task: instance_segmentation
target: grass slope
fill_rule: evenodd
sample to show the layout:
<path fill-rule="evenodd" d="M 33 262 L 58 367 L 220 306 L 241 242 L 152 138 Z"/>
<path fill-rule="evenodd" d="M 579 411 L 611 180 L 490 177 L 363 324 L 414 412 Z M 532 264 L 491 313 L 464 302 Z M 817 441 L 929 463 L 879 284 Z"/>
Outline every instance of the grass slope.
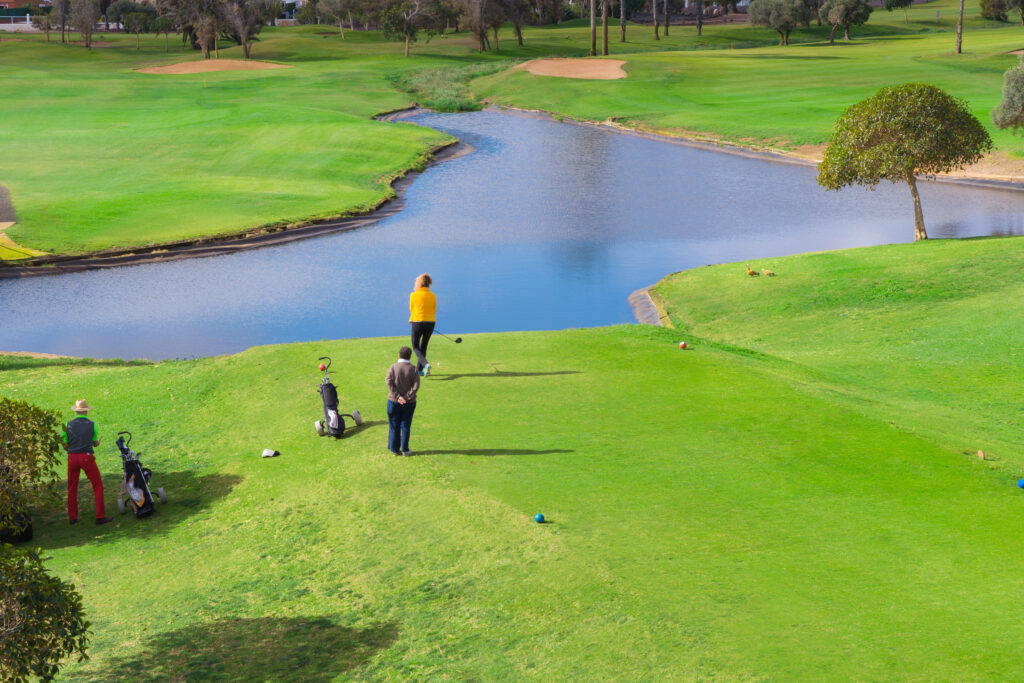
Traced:
<path fill-rule="evenodd" d="M 99 451 L 109 490 L 117 490 L 113 432 L 127 428 L 172 501 L 149 520 L 122 519 L 108 528 L 68 527 L 59 511 L 42 515 L 38 537 L 54 569 L 80 586 L 95 629 L 92 662 L 66 670 L 76 681 L 132 677 L 140 660 L 157 676 L 328 680 L 332 678 L 608 679 L 977 680 L 1024 676 L 1018 652 L 1024 628 L 1006 603 L 1024 588 L 1020 565 L 1022 499 L 1013 484 L 1022 462 L 1009 446 L 986 464 L 961 453 L 987 425 L 1008 443 L 1019 409 L 1019 352 L 1019 312 L 993 303 L 1017 296 L 1018 240 L 993 239 L 860 250 L 773 260 L 778 278 L 749 279 L 738 266 L 706 268 L 678 275 L 659 288 L 677 321 L 691 323 L 695 350 L 677 350 L 678 331 L 635 326 L 477 336 L 435 349 L 436 375 L 425 382 L 414 428 L 414 459 L 386 455 L 382 376 L 400 340 L 352 340 L 255 348 L 236 356 L 151 364 L 10 358 L 0 360 L 0 392 L 62 410 L 83 395 L 93 403 L 106 441 Z M 332 354 L 344 407 L 360 407 L 369 424 L 339 442 L 314 437 L 312 423 L 320 411 L 315 358 Z M 967 389 L 931 396 L 923 387 L 937 366 Z M 952 328 L 993 320 L 996 331 L 959 336 L 957 353 L 944 352 Z M 259 459 L 263 447 L 280 449 L 280 459 Z M 867 332 L 847 340 L 852 320 Z M 553 523 L 534 525 L 539 510 Z"/>
<path fill-rule="evenodd" d="M 946 445 L 974 453 L 980 448 L 1019 472 L 1024 466 L 1022 406 L 1024 402 L 1024 333 L 1015 303 L 1024 297 L 1019 271 L 1024 255 L 1024 240 L 1012 237 L 965 240 L 932 240 L 921 243 L 793 256 L 751 264 L 778 272 L 775 278 L 748 278 L 741 264 L 709 267 L 672 275 L 656 287 L 677 326 L 714 342 L 747 349 L 777 359 L 784 373 L 804 372 L 811 381 L 874 415 Z"/>

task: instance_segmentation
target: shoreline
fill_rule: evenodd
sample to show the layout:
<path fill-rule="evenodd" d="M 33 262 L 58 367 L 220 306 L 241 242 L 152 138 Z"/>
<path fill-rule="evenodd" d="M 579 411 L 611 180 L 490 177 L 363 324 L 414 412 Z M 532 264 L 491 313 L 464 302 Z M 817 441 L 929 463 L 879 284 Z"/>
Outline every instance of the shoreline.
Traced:
<path fill-rule="evenodd" d="M 578 118 L 552 111 L 487 103 L 486 110 L 503 112 L 515 115 L 530 115 L 547 118 L 561 123 L 596 128 L 656 141 L 769 162 L 814 167 L 820 163 L 821 159 L 785 150 L 753 146 L 747 147 L 732 141 L 716 138 L 712 135 L 675 133 L 662 129 L 632 127 L 619 122 L 614 117 L 601 121 Z M 1024 191 L 1024 176 L 993 176 L 973 175 L 963 171 L 954 174 L 944 174 L 932 176 L 921 174 L 918 179 L 925 182 L 936 182 L 1014 191 Z"/>
<path fill-rule="evenodd" d="M 429 149 L 409 168 L 397 171 L 386 181 L 392 193 L 365 212 L 312 221 L 298 221 L 282 225 L 273 225 L 253 228 L 234 234 L 203 237 L 139 247 L 104 250 L 73 255 L 52 255 L 0 263 L 0 279 L 56 275 L 99 269 L 222 255 L 253 249 L 279 245 L 303 239 L 365 227 L 397 213 L 404 207 L 404 192 L 420 174 L 431 166 L 464 156 L 475 150 L 472 146 L 458 139 Z M 401 119 L 382 118 L 397 113 L 389 112 L 374 118 L 388 121 Z"/>
<path fill-rule="evenodd" d="M 0 279 L 53 275 L 113 267 L 222 255 L 244 250 L 278 245 L 302 239 L 366 227 L 401 210 L 404 206 L 404 191 L 419 175 L 432 165 L 461 157 L 473 151 L 472 145 L 459 140 L 430 148 L 412 167 L 394 173 L 389 181 L 393 196 L 383 199 L 365 212 L 325 219 L 261 226 L 232 234 L 201 237 L 173 242 L 68 255 L 47 255 L 0 263 Z M 485 110 L 523 116 L 536 116 L 559 122 L 639 137 L 655 141 L 775 163 L 793 164 L 808 167 L 816 166 L 820 160 L 784 150 L 744 146 L 736 143 L 696 133 L 690 135 L 659 129 L 638 128 L 621 123 L 612 117 L 604 121 L 581 119 L 551 111 L 493 104 L 485 101 Z M 990 177 L 966 175 L 921 176 L 921 180 L 1012 191 L 1024 191 L 1024 176 L 1019 180 L 1010 180 L 1012 176 Z M 416 115 L 434 111 L 415 104 L 377 114 L 372 119 L 387 122 L 403 122 Z"/>

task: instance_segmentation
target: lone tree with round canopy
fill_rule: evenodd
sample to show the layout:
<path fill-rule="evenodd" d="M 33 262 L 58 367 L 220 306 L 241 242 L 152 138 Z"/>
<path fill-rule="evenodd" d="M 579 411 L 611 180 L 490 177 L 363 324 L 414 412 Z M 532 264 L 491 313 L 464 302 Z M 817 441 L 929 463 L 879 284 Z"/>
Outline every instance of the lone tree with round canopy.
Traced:
<path fill-rule="evenodd" d="M 977 161 L 992 148 L 991 138 L 963 100 L 953 97 L 936 87 L 924 84 L 912 83 L 881 89 L 873 96 L 849 107 L 836 122 L 818 172 L 818 184 L 830 190 L 837 190 L 852 184 L 866 185 L 873 189 L 880 181 L 905 182 L 909 185 L 915 212 L 915 240 L 923 240 L 927 237 L 916 180 L 917 175 L 931 176 L 962 168 Z"/>

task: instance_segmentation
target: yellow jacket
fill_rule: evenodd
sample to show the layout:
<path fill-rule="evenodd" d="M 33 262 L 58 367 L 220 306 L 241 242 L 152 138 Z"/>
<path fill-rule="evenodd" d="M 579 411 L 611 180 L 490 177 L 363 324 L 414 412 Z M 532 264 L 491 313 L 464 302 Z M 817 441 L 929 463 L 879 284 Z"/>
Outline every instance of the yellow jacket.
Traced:
<path fill-rule="evenodd" d="M 426 287 L 417 288 L 417 289 L 410 294 L 409 304 L 410 310 L 410 322 L 436 322 L 436 296 Z"/>

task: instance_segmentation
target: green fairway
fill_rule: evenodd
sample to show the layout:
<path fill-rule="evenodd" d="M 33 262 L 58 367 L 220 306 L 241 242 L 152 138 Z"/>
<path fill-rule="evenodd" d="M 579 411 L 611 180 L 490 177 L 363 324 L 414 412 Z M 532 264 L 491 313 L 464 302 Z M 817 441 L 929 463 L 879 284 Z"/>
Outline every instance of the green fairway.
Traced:
<path fill-rule="evenodd" d="M 419 164 L 429 149 L 448 140 L 446 135 L 417 127 L 373 122 L 371 116 L 419 101 L 446 107 L 472 106 L 474 100 L 461 81 L 497 67 L 504 70 L 474 80 L 470 89 L 490 101 L 594 120 L 614 118 L 630 126 L 703 135 L 747 145 L 789 147 L 823 142 L 842 109 L 886 85 L 916 80 L 934 84 L 966 99 L 989 129 L 989 110 L 999 101 L 1002 72 L 1016 60 L 1008 52 L 1024 44 L 1020 26 L 984 21 L 969 7 L 964 55 L 952 55 L 954 1 L 942 0 L 912 8 L 906 25 L 901 14 L 877 10 L 868 26 L 853 29 L 854 42 L 824 45 L 827 27 L 796 31 L 790 47 L 777 47 L 775 32 L 741 23 L 708 25 L 699 39 L 693 27 L 672 27 L 671 36 L 655 42 L 650 27 L 630 26 L 628 44 L 617 43 L 617 22 L 612 28 L 611 53 L 627 60 L 628 78 L 614 82 L 541 77 L 504 67 L 537 56 L 585 56 L 589 35 L 584 21 L 527 29 L 521 49 L 507 30 L 499 51 L 480 55 L 466 32 L 415 45 L 412 57 L 402 58 L 399 45 L 356 30 L 343 41 L 328 25 L 265 29 L 254 49 L 253 58 L 290 65 L 288 69 L 184 75 L 143 75 L 133 69 L 200 58 L 177 43 L 166 53 L 162 39 L 146 35 L 137 51 L 134 36 L 103 34 L 108 46 L 91 50 L 45 41 L 42 36 L 0 42 L 0 114 L 20 124 L 0 131 L 0 184 L 9 187 L 19 220 L 7 233 L 22 246 L 67 253 L 150 244 L 333 216 L 372 207 L 388 195 L 385 183 L 392 174 Z M 993 132 L 998 152 L 1015 158 L 1024 154 L 1024 142 L 1004 132 Z M 241 48 L 224 46 L 221 56 L 239 58 Z"/>
<path fill-rule="evenodd" d="M 791 147 L 826 142 L 836 117 L 847 107 L 885 86 L 917 81 L 935 85 L 968 100 L 977 117 L 992 132 L 997 149 L 1016 157 L 1024 155 L 1024 140 L 994 129 L 988 114 L 1001 98 L 1002 73 L 1018 60 L 1007 52 L 1024 47 L 1024 34 L 1019 26 L 980 19 L 976 3 L 968 6 L 963 55 L 953 54 L 956 1 L 941 0 L 915 6 L 908 12 L 912 23 L 904 25 L 902 13 L 876 9 L 868 25 L 853 29 L 853 42 L 827 45 L 829 26 L 795 31 L 792 45 L 759 47 L 750 40 L 755 37 L 770 45 L 774 31 L 744 25 L 708 26 L 702 39 L 697 38 L 692 27 L 672 31 L 677 38 L 682 33 L 692 49 L 624 56 L 629 74 L 625 80 L 591 81 L 537 77 L 521 71 L 509 71 L 479 79 L 474 86 L 479 94 L 497 103 L 546 110 L 582 119 L 602 121 L 611 118 L 628 125 L 690 135 L 705 135 L 743 145 Z M 624 51 L 615 43 L 616 56 Z"/>
<path fill-rule="evenodd" d="M 124 518 L 109 527 L 68 527 L 62 511 L 42 514 L 37 537 L 56 572 L 78 584 L 94 627 L 92 662 L 66 669 L 76 681 L 132 677 L 140 660 L 154 676 L 262 678 L 657 679 L 976 680 L 1024 676 L 1018 652 L 1024 629 L 1009 606 L 1024 586 L 1019 566 L 1024 500 L 1014 484 L 1024 465 L 1020 450 L 1021 312 L 998 303 L 1019 300 L 1020 239 L 986 239 L 858 250 L 765 261 L 779 276 L 748 278 L 740 265 L 704 268 L 675 276 L 657 290 L 684 331 L 636 327 L 470 336 L 463 345 L 435 350 L 436 374 L 424 382 L 413 430 L 413 458 L 394 458 L 385 450 L 383 375 L 401 339 L 351 340 L 255 348 L 237 356 L 131 365 L 17 358 L 0 359 L 1 393 L 62 410 L 86 396 L 105 439 L 98 456 L 111 495 L 118 484 L 114 432 L 128 428 L 171 502 L 146 521 Z M 321 415 L 316 357 L 331 354 L 344 408 L 359 407 L 368 425 L 340 441 L 316 438 L 312 422 Z M 984 462 L 963 453 L 980 447 L 995 459 Z M 282 451 L 276 460 L 258 457 L 268 447 Z M 552 523 L 532 523 L 538 511 Z"/>

